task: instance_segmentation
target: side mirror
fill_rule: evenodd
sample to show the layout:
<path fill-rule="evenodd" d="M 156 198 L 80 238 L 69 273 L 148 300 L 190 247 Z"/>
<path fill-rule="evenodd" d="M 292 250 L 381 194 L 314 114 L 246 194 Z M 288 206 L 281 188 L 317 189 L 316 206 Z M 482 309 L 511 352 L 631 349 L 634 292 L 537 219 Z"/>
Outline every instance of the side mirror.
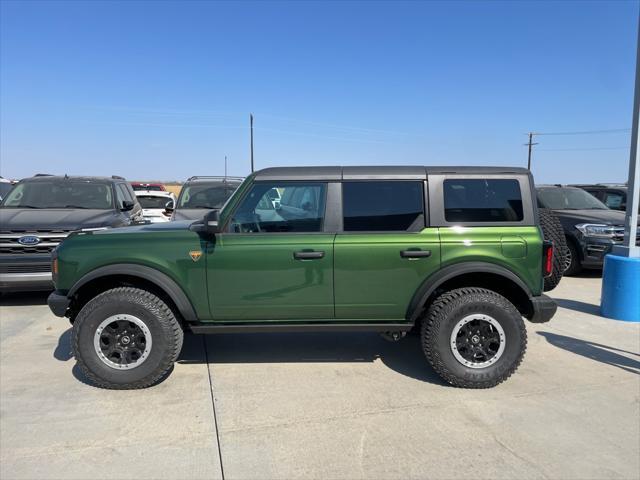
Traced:
<path fill-rule="evenodd" d="M 205 215 L 203 223 L 204 223 L 204 231 L 210 234 L 214 234 L 219 232 L 219 210 L 212 210 Z"/>
<path fill-rule="evenodd" d="M 134 203 L 134 202 L 126 200 L 123 200 L 122 202 L 122 206 L 121 210 L 124 211 L 129 211 L 133 209 L 135 204 Z"/>
<path fill-rule="evenodd" d="M 173 212 L 175 207 L 174 202 L 173 200 L 169 200 L 165 205 L 165 213 L 169 214 Z"/>

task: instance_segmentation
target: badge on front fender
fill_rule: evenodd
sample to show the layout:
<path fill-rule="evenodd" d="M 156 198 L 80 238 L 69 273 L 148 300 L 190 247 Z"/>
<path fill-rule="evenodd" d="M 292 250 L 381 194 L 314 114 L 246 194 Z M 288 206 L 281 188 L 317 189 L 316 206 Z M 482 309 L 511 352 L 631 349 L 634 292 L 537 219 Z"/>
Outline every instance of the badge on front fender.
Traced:
<path fill-rule="evenodd" d="M 191 258 L 194 262 L 196 262 L 200 259 L 202 255 L 202 251 L 190 251 L 189 254 Z"/>

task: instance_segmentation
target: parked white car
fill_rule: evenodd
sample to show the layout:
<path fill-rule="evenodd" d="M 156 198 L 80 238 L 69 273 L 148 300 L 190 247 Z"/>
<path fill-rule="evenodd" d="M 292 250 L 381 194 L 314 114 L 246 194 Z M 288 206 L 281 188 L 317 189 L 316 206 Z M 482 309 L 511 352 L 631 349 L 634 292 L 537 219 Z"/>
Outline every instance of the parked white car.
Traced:
<path fill-rule="evenodd" d="M 166 222 L 170 220 L 171 213 L 165 210 L 168 202 L 172 202 L 175 204 L 176 197 L 172 192 L 164 191 L 135 191 L 136 196 L 143 210 L 143 217 L 146 222 L 153 223 Z"/>

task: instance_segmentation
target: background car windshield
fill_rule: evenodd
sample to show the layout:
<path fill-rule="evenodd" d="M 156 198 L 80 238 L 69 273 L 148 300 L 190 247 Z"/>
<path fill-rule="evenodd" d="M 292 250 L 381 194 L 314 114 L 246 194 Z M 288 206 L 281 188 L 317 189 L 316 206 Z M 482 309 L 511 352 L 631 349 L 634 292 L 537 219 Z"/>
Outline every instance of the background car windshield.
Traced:
<path fill-rule="evenodd" d="M 171 199 L 169 196 L 145 196 L 137 195 L 137 198 L 142 208 L 147 209 L 164 209 L 166 205 Z"/>
<path fill-rule="evenodd" d="M 17 184 L 0 205 L 7 208 L 75 208 L 98 209 L 113 209 L 113 202 L 111 186 L 107 184 L 64 180 L 66 181 L 48 181 L 26 182 Z"/>
<path fill-rule="evenodd" d="M 584 209 L 589 209 L 606 210 L 608 207 L 584 190 L 576 188 L 543 188 L 538 190 L 537 194 L 540 202 L 543 207 L 547 208 L 560 210 L 565 209 L 571 210 Z"/>
<path fill-rule="evenodd" d="M 158 185 L 132 185 L 134 191 L 163 191 L 162 187 Z"/>
<path fill-rule="evenodd" d="M 10 191 L 13 185 L 9 183 L 0 182 L 0 199 L 5 197 L 8 192 Z"/>
<path fill-rule="evenodd" d="M 231 184 L 218 184 L 216 185 L 193 185 L 185 186 L 180 196 L 178 208 L 185 209 L 198 209 L 202 208 L 215 209 L 221 208 L 237 187 L 237 185 Z"/>

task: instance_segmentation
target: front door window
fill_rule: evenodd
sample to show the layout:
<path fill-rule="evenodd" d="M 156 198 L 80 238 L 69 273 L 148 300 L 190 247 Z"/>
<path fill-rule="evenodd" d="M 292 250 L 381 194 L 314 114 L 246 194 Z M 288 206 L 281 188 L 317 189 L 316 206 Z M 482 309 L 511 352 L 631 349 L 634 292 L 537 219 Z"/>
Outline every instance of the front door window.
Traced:
<path fill-rule="evenodd" d="M 234 213 L 230 221 L 229 231 L 235 233 L 305 233 L 321 232 L 323 228 L 326 190 L 326 183 L 272 183 L 262 182 L 255 184 Z M 279 201 L 273 200 L 279 197 Z"/>

